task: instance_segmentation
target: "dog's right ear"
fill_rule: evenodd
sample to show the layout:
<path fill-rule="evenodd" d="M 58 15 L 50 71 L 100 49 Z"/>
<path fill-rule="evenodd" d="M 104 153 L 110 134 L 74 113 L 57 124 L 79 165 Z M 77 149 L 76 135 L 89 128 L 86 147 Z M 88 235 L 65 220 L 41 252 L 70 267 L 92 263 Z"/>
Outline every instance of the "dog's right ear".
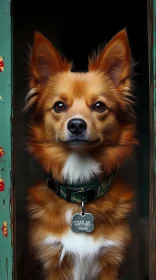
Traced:
<path fill-rule="evenodd" d="M 31 88 L 39 88 L 45 85 L 45 84 L 51 76 L 57 72 L 69 70 L 71 67 L 67 60 L 62 58 L 61 56 L 55 48 L 48 39 L 38 32 L 35 32 L 35 36 L 31 54 L 29 64 L 30 68 L 31 82 Z"/>
<path fill-rule="evenodd" d="M 33 45 L 31 53 L 29 62 L 30 76 L 30 90 L 27 95 L 26 97 L 25 110 L 30 108 L 34 104 L 35 104 L 41 91 L 47 83 L 47 82 L 50 78 L 51 77 L 58 72 L 65 71 L 67 71 L 71 69 L 71 65 L 67 60 L 62 58 L 62 57 L 49 40 L 40 33 L 39 32 L 35 32 L 34 42 Z"/>

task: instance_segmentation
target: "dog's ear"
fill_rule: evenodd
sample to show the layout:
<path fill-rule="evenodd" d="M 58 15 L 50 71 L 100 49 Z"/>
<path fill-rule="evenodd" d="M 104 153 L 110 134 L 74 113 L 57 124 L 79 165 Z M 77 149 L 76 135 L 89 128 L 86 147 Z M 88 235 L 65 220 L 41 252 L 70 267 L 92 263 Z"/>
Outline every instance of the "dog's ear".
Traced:
<path fill-rule="evenodd" d="M 41 86 L 45 84 L 45 83 L 49 78 L 51 76 L 57 72 L 69 70 L 71 66 L 70 65 L 67 60 L 62 58 L 61 56 L 55 48 L 48 39 L 38 32 L 35 32 L 35 36 L 29 63 L 30 68 L 31 82 L 31 87 Z"/>
<path fill-rule="evenodd" d="M 115 86 L 116 87 L 117 87 L 128 78 L 131 76 L 132 68 L 131 52 L 130 51 L 128 39 L 126 30 L 124 28 L 123 30 L 116 34 L 111 40 L 105 47 L 105 48 L 101 50 L 97 56 L 90 59 L 89 64 L 89 68 L 90 72 L 95 70 L 104 72 L 113 82 Z"/>

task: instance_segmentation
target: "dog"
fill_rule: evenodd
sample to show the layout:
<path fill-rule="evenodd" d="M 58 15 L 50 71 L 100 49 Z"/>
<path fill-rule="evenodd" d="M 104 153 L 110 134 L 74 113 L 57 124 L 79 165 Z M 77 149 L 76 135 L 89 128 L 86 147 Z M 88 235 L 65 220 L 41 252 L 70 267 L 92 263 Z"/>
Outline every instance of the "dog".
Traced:
<path fill-rule="evenodd" d="M 127 220 L 134 206 L 133 202 L 134 194 L 130 187 L 126 185 L 120 175 L 119 171 L 126 158 L 130 157 L 137 142 L 135 119 L 133 112 L 133 99 L 132 88 L 133 64 L 126 30 L 124 29 L 119 32 L 102 48 L 96 53 L 89 57 L 88 72 L 72 72 L 72 64 L 55 49 L 51 42 L 40 33 L 36 31 L 29 62 L 30 70 L 30 90 L 26 98 L 26 108 L 30 117 L 30 122 L 28 130 L 28 149 L 40 162 L 44 169 L 46 176 L 45 181 L 29 189 L 28 199 L 29 229 L 29 242 L 36 259 L 41 262 L 44 273 L 43 280 L 62 280 L 66 279 L 77 280 L 118 280 L 120 268 L 131 241 L 131 234 L 129 225 Z"/>

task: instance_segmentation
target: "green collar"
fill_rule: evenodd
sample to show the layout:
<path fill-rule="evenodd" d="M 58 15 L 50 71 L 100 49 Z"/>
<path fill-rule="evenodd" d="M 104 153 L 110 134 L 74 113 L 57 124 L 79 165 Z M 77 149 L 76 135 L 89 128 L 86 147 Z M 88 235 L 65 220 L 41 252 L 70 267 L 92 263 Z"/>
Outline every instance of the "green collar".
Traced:
<path fill-rule="evenodd" d="M 113 175 L 107 176 L 102 182 L 98 179 L 94 179 L 88 183 L 80 184 L 74 185 L 76 184 L 70 184 L 72 185 L 66 184 L 62 184 L 58 182 L 53 178 L 51 173 L 47 173 L 49 174 L 46 174 L 46 181 L 48 186 L 51 190 L 55 191 L 57 195 L 66 200 L 70 202 L 78 203 L 82 203 L 82 199 L 84 203 L 94 200 L 105 194 L 110 187 L 112 183 L 113 178 L 116 173 L 111 174 Z"/>

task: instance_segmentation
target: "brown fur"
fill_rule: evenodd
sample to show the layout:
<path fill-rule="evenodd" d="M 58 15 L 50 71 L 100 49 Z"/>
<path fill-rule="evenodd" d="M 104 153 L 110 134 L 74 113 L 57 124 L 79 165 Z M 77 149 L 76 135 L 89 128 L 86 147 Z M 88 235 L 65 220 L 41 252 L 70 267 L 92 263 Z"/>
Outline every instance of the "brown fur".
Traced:
<path fill-rule="evenodd" d="M 66 59 L 62 59 L 51 43 L 43 36 L 39 33 L 36 33 L 30 61 L 31 88 L 35 88 L 36 94 L 29 99 L 25 107 L 31 109 L 31 121 L 28 140 L 29 150 L 41 161 L 43 168 L 47 171 L 51 171 L 57 180 L 62 181 L 61 171 L 67 158 L 71 151 L 71 147 L 61 142 L 66 141 L 64 133 L 67 120 L 74 114 L 82 114 L 87 122 L 90 141 L 99 140 L 95 144 L 82 146 L 83 151 L 87 151 L 101 166 L 104 175 L 111 174 L 114 170 L 119 169 L 124 160 L 131 155 L 133 147 L 137 142 L 135 137 L 136 131 L 129 98 L 131 95 L 131 81 L 132 67 L 131 58 L 126 32 L 124 29 L 115 36 L 97 56 L 89 59 L 88 73 L 71 73 L 71 65 Z M 69 203 L 59 197 L 47 187 L 46 183 L 42 183 L 30 189 L 28 200 L 29 204 L 28 209 L 31 217 L 30 232 L 30 242 L 33 249 L 40 260 L 46 267 L 45 279 L 49 280 L 56 279 L 72 279 L 73 257 L 70 255 L 66 255 L 61 265 L 58 266 L 62 245 L 58 244 L 52 251 L 47 245 L 42 244 L 43 239 L 50 234 L 61 236 L 70 228 L 64 218 L 64 211 L 69 208 Z M 86 204 L 85 211 L 93 214 L 95 221 L 95 230 L 90 234 L 96 239 L 103 236 L 116 242 L 121 242 L 123 246 L 110 248 L 105 254 L 100 253 L 98 259 L 102 266 L 102 270 L 97 279 L 114 280 L 118 279 L 118 272 L 120 264 L 123 260 L 125 249 L 128 245 L 130 241 L 130 231 L 126 219 L 132 209 L 132 203 L 133 193 L 123 182 L 117 175 L 110 189 L 104 196 L 92 202 Z M 53 104 L 59 100 L 63 101 L 67 106 L 67 111 L 58 114 L 52 110 Z M 91 105 L 98 101 L 104 102 L 107 109 L 102 113 L 98 113 L 91 110 Z M 70 203 L 73 213 L 82 212 L 79 205 Z"/>

